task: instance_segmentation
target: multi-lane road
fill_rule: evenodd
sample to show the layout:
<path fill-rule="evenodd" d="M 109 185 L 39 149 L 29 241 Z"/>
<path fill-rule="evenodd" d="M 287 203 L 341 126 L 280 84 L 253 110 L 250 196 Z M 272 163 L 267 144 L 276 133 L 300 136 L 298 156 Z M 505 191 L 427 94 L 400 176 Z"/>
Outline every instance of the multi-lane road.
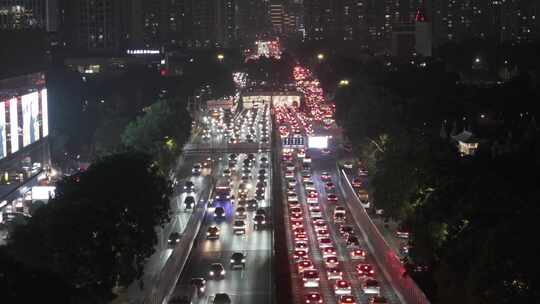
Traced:
<path fill-rule="evenodd" d="M 217 184 L 225 180 L 230 180 L 231 196 L 235 196 L 231 203 L 226 203 L 226 215 L 224 219 L 216 220 L 214 216 L 215 208 L 209 208 L 185 268 L 171 297 L 172 299 L 190 284 L 193 278 L 206 278 L 206 289 L 193 303 L 212 303 L 216 294 L 225 293 L 229 296 L 233 303 L 273 303 L 272 259 L 273 253 L 273 236 L 270 216 L 271 200 L 269 195 L 272 176 L 269 153 L 262 151 L 254 153 L 237 153 L 235 164 L 230 164 L 231 153 L 218 152 L 211 154 L 215 162 L 211 175 Z M 245 110 L 235 119 L 231 122 L 224 120 L 224 125 L 216 124 L 205 144 L 215 147 L 214 151 L 218 151 L 219 147 L 228 147 L 232 148 L 248 144 L 257 145 L 260 140 L 267 135 L 270 124 L 269 108 L 262 108 L 251 111 Z M 233 223 L 236 219 L 236 208 L 241 205 L 239 189 L 242 184 L 248 188 L 247 201 L 255 199 L 256 184 L 262 179 L 266 184 L 262 198 L 257 199 L 258 207 L 247 210 L 244 221 L 248 225 L 245 234 L 233 234 Z M 245 267 L 234 269 L 230 267 L 231 257 L 234 252 L 239 252 L 245 255 Z M 266 223 L 262 229 L 254 229 L 253 218 L 257 210 L 262 210 L 267 214 Z M 222 278 L 212 279 L 209 274 L 212 263 L 221 263 L 226 271 Z M 217 226 L 219 230 L 219 239 L 206 239 L 209 226 Z M 255 159 L 250 166 L 246 167 L 244 163 L 249 154 Z M 266 178 L 260 177 L 261 169 L 265 171 Z M 228 142 L 231 138 L 236 138 L 236 143 Z M 252 138 L 253 142 L 249 143 L 247 138 Z M 249 131 L 253 126 L 253 132 Z M 227 134 L 227 130 L 233 131 Z M 242 179 L 242 175 L 247 176 Z"/>

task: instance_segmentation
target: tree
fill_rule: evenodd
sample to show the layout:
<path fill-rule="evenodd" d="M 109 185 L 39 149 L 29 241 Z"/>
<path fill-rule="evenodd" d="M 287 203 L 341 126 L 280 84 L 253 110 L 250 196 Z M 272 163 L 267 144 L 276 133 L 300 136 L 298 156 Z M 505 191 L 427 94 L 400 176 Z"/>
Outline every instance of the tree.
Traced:
<path fill-rule="evenodd" d="M 64 281 L 56 275 L 50 272 L 28 268 L 23 264 L 12 257 L 7 251 L 5 247 L 0 247 L 0 292 L 2 295 L 2 301 L 6 303 L 22 303 L 45 302 L 52 302 L 62 304 L 72 303 L 71 300 L 74 295 L 74 290 Z"/>
<path fill-rule="evenodd" d="M 122 142 L 128 147 L 138 151 L 143 151 L 151 154 L 159 163 L 162 169 L 166 170 L 179 153 L 187 140 L 191 131 L 191 118 L 185 107 L 185 104 L 178 102 L 164 100 L 156 103 L 149 107 L 145 114 L 129 124 L 122 135 Z"/>
<path fill-rule="evenodd" d="M 68 283 L 80 293 L 93 296 L 92 300 L 95 304 L 110 300 L 112 288 L 116 286 L 126 286 L 142 275 L 145 262 L 153 253 L 157 238 L 155 227 L 169 221 L 169 197 L 172 193 L 171 185 L 159 172 L 149 155 L 138 152 L 125 152 L 105 157 L 90 166 L 87 171 L 64 179 L 58 183 L 56 197 L 45 206 L 37 210 L 27 225 L 19 228 L 14 233 L 11 248 L 17 257 L 30 266 L 53 272 Z"/>

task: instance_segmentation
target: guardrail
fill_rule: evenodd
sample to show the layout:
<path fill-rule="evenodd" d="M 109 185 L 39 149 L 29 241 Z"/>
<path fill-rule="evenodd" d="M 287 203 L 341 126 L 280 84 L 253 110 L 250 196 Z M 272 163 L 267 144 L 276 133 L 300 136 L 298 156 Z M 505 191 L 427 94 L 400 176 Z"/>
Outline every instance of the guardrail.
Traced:
<path fill-rule="evenodd" d="M 405 273 L 405 269 L 400 260 L 400 259 L 386 241 L 363 207 L 361 206 L 360 201 L 349 180 L 345 172 L 338 168 L 341 181 L 340 185 L 343 192 L 349 195 L 346 196 L 354 199 L 346 201 L 354 219 L 365 236 L 367 242 L 386 278 L 394 288 L 401 301 L 408 304 L 428 304 L 430 303 L 423 291 L 416 285 L 416 282 Z"/>
<path fill-rule="evenodd" d="M 167 303 L 169 298 L 173 292 L 189 257 L 195 241 L 198 235 L 207 210 L 207 202 L 214 185 L 213 179 L 207 189 L 208 193 L 201 193 L 201 197 L 207 197 L 206 201 L 200 199 L 191 216 L 187 224 L 180 242 L 174 248 L 172 253 L 159 274 L 157 279 L 152 287 L 145 296 L 142 303 L 147 304 L 162 304 Z"/>
<path fill-rule="evenodd" d="M 293 298 L 291 276 L 289 265 L 289 259 L 286 235 L 286 228 L 288 223 L 285 220 L 285 208 L 283 200 L 283 193 L 279 152 L 281 151 L 277 139 L 278 138 L 276 130 L 273 130 L 272 135 L 273 150 L 272 157 L 272 169 L 273 173 L 272 188 L 272 214 L 274 233 L 274 260 L 273 264 L 274 278 L 274 283 L 276 295 L 275 297 L 276 303 L 289 303 Z"/>

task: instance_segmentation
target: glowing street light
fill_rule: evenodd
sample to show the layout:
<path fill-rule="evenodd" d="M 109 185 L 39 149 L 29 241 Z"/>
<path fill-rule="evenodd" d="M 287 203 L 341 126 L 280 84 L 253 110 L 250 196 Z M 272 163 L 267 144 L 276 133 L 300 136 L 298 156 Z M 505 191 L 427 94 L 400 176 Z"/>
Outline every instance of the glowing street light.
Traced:
<path fill-rule="evenodd" d="M 319 53 L 318 55 L 317 53 L 317 59 L 319 60 L 323 60 L 325 57 L 323 53 Z"/>
<path fill-rule="evenodd" d="M 340 79 L 339 86 L 348 86 L 349 84 L 349 80 L 345 79 L 342 79 L 341 81 Z"/>
<path fill-rule="evenodd" d="M 224 55 L 220 53 L 220 54 L 217 55 L 217 59 L 220 61 L 223 61 L 225 57 L 224 56 Z"/>

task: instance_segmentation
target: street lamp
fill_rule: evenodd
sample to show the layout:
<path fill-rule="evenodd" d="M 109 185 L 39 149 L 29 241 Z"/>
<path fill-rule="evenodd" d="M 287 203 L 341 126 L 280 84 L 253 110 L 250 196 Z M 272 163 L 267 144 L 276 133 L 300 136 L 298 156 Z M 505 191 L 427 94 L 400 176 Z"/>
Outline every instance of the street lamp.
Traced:
<path fill-rule="evenodd" d="M 349 84 L 349 80 L 347 79 L 342 79 L 341 81 L 340 79 L 339 86 L 348 86 Z"/>
<path fill-rule="evenodd" d="M 326 56 L 322 53 L 318 53 L 320 54 L 317 54 L 317 59 L 319 60 L 323 60 L 325 57 Z"/>
<path fill-rule="evenodd" d="M 224 59 L 224 55 L 220 53 L 220 54 L 217 55 L 217 59 L 220 61 L 223 61 Z"/>

